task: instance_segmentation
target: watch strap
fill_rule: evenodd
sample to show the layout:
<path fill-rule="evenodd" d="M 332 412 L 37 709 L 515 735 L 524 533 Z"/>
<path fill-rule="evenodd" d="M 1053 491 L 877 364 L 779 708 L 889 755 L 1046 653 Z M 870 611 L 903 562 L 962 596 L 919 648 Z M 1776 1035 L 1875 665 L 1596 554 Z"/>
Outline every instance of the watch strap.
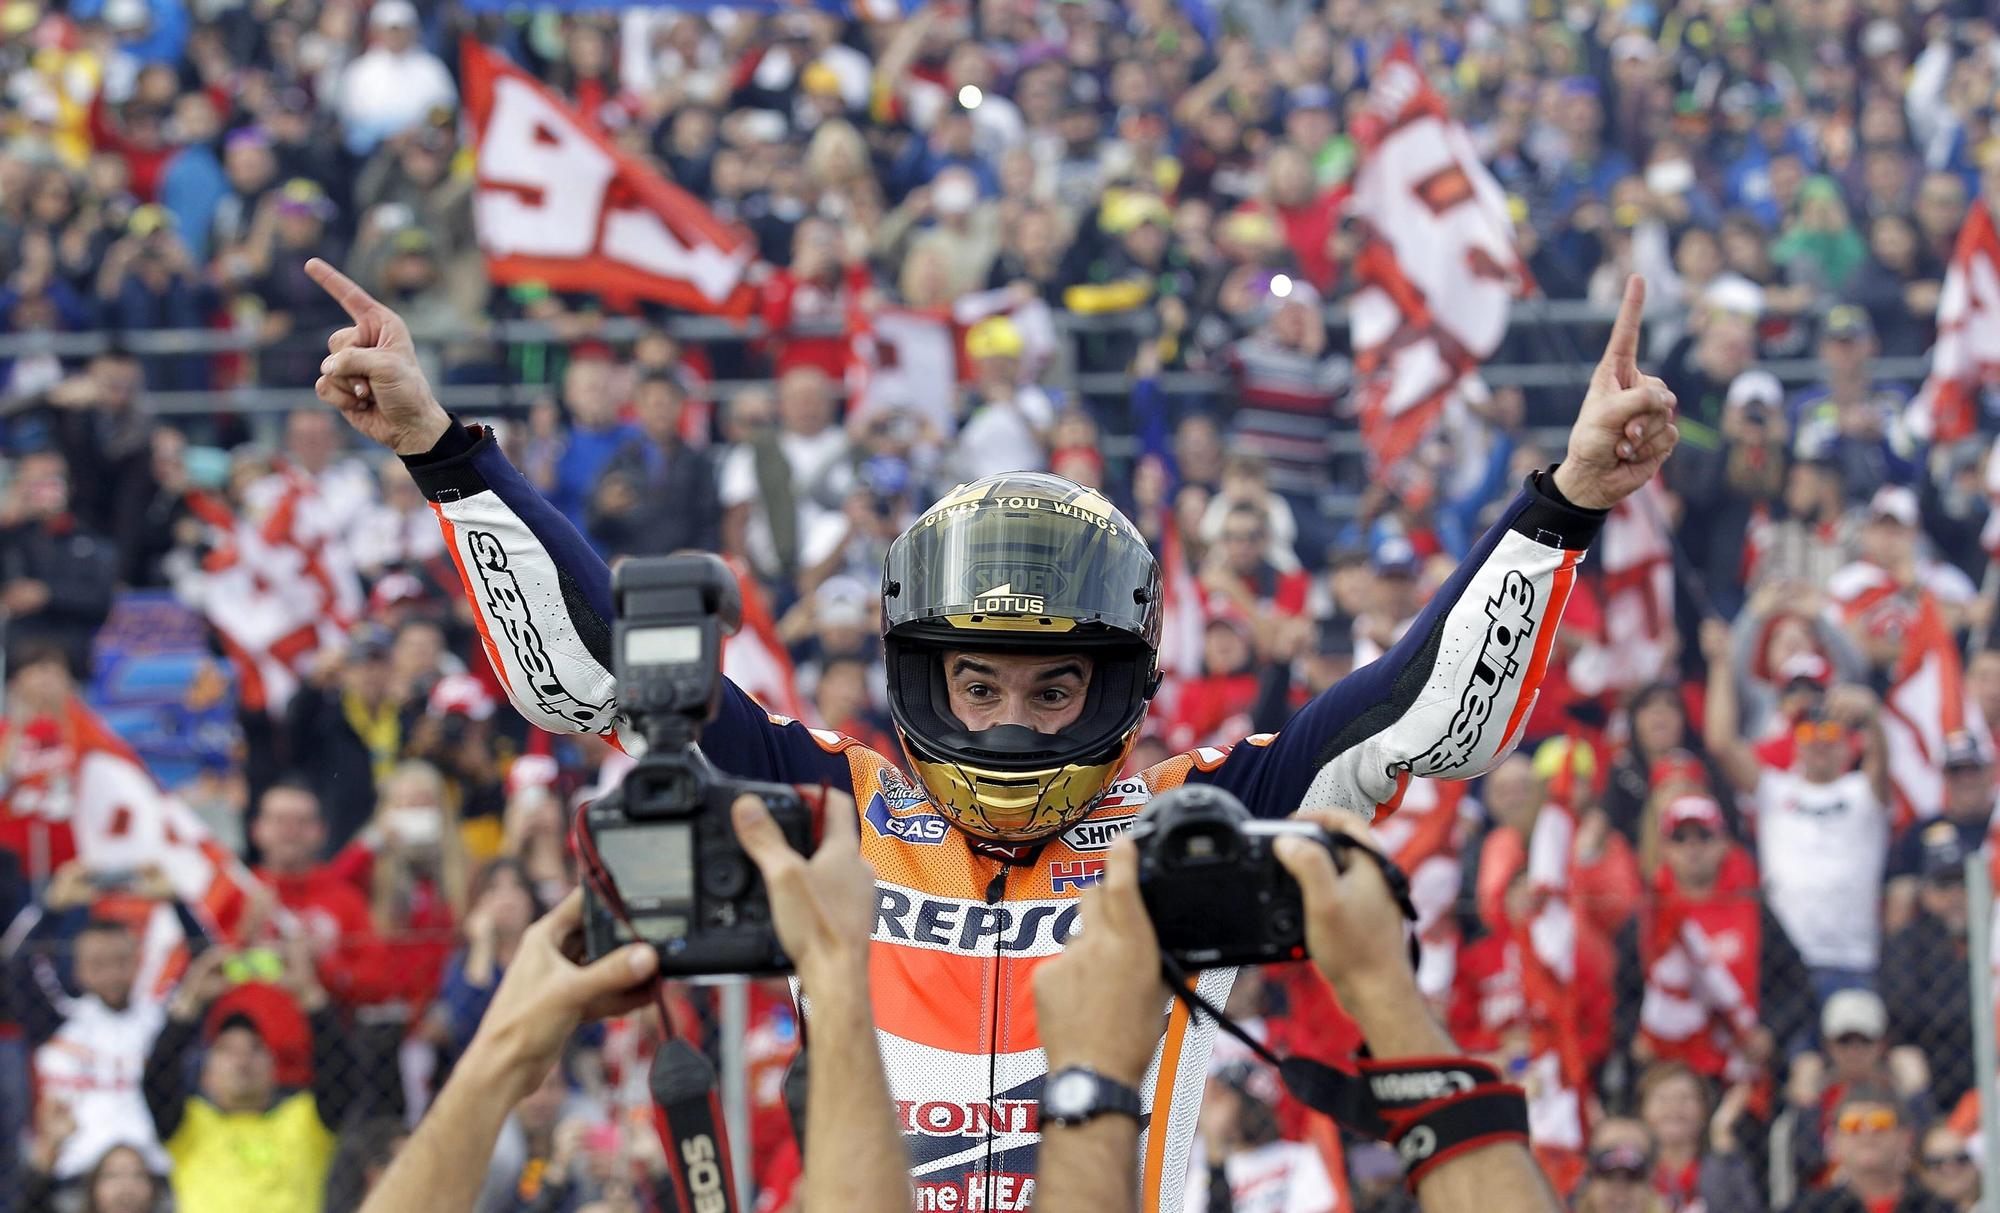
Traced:
<path fill-rule="evenodd" d="M 1067 1067 L 1048 1076 L 1044 1083 L 1041 1119 L 1048 1123 L 1076 1127 L 1104 1114 L 1126 1115 L 1143 1124 L 1143 1109 L 1139 1092 L 1134 1088 L 1086 1067 Z M 1049 1109 L 1047 1095 L 1051 1086 L 1070 1073 L 1087 1075 L 1094 1081 L 1093 1097 L 1085 1107 L 1058 1114 Z"/>

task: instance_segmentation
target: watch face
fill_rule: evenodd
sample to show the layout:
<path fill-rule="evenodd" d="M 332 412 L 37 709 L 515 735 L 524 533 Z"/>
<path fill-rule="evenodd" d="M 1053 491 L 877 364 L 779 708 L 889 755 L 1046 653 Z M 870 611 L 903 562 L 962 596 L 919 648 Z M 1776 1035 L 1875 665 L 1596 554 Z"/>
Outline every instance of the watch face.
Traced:
<path fill-rule="evenodd" d="M 1045 1098 L 1051 1112 L 1057 1115 L 1074 1115 L 1086 1109 L 1096 1093 L 1097 1083 L 1091 1074 L 1072 1071 L 1058 1075 L 1052 1080 L 1046 1093 Z"/>

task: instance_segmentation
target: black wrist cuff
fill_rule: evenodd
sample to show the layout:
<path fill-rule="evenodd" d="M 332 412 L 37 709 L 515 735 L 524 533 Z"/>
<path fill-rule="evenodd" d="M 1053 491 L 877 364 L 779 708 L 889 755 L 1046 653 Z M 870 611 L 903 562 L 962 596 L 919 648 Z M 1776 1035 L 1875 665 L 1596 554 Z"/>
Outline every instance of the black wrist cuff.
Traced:
<path fill-rule="evenodd" d="M 1526 1146 L 1528 1141 L 1528 1114 L 1524 1091 L 1516 1085 L 1493 1083 L 1432 1101 L 1413 1110 L 1389 1137 L 1405 1170 L 1408 1186 L 1413 1192 L 1429 1172 L 1458 1155 L 1481 1147 L 1510 1141 Z"/>
<path fill-rule="evenodd" d="M 1530 503 L 1512 520 L 1511 529 L 1539 542 L 1572 551 L 1584 550 L 1594 541 L 1608 514 L 1608 510 L 1584 508 L 1569 502 L 1555 485 L 1554 471 L 1557 465 L 1531 472 L 1525 481 Z"/>
<path fill-rule="evenodd" d="M 1462 1056 L 1399 1058 L 1391 1062 L 1362 1057 L 1357 1064 L 1374 1105 L 1386 1121 L 1395 1126 L 1427 1105 L 1504 1081 L 1496 1066 Z"/>
<path fill-rule="evenodd" d="M 454 501 L 487 490 L 483 478 L 472 465 L 473 457 L 494 441 L 493 431 L 487 427 L 462 424 L 454 413 L 451 423 L 429 451 L 400 457 L 426 499 L 433 502 Z"/>

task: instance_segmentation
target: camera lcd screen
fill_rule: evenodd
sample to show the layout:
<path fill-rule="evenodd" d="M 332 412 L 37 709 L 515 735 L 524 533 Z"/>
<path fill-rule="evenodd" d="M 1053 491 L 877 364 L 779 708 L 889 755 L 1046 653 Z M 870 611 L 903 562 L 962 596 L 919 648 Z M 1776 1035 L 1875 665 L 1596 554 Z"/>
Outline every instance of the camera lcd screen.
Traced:
<path fill-rule="evenodd" d="M 650 824 L 640 829 L 622 829 L 604 836 L 600 854 L 614 883 L 631 908 L 689 901 L 693 896 L 692 826 L 687 824 Z"/>
<path fill-rule="evenodd" d="M 667 627 L 630 629 L 624 635 L 624 657 L 626 665 L 687 664 L 699 660 L 702 648 L 702 629 L 698 626 L 675 626 Z"/>

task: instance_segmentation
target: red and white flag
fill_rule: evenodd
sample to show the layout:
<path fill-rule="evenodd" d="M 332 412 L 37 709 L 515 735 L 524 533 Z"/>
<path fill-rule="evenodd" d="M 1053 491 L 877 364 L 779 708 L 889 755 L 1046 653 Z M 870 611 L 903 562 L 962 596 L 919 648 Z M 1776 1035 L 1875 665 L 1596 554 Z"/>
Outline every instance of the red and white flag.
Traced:
<path fill-rule="evenodd" d="M 805 717 L 803 702 L 798 692 L 794 668 L 785 646 L 779 637 L 769 604 L 758 584 L 740 560 L 727 559 L 738 585 L 742 604 L 742 624 L 738 631 L 725 639 L 721 657 L 722 672 L 768 712 L 796 719 Z"/>
<path fill-rule="evenodd" d="M 465 100 L 475 135 L 477 156 L 474 207 L 477 235 L 494 282 L 539 282 L 556 291 L 588 291 L 621 308 L 646 299 L 693 312 L 747 315 L 754 300 L 743 279 L 756 251 L 746 232 L 717 218 L 700 200 L 612 144 L 544 86 L 495 53 L 468 39 L 461 47 Z"/>
<path fill-rule="evenodd" d="M 1939 299 L 1929 375 L 1906 415 L 1911 429 L 1920 438 L 1934 442 L 1954 442 L 1975 432 L 1979 395 L 1984 388 L 2000 386 L 2000 240 L 1989 199 L 1981 198 L 1971 207 L 1956 241 Z"/>
<path fill-rule="evenodd" d="M 857 306 L 849 316 L 852 351 L 848 386 L 852 403 L 850 413 L 855 416 L 901 412 L 920 423 L 927 422 L 941 435 L 951 435 L 956 429 L 959 339 L 951 318 L 924 311 L 887 306 L 866 314 Z"/>
<path fill-rule="evenodd" d="M 1982 713 L 1967 696 L 1959 652 L 1930 592 L 1919 591 L 1914 621 L 1906 633 L 1902 657 L 1895 670 L 1882 714 L 1888 772 L 1895 801 L 1895 817 L 1899 824 L 1935 815 L 1943 804 L 1943 742 L 1951 733 L 1969 729 L 1980 736 L 1986 734 Z"/>
<path fill-rule="evenodd" d="M 233 938 L 257 881 L 246 866 L 216 840 L 193 812 L 161 788 L 130 747 L 79 699 L 72 697 L 57 714 L 20 721 L 0 721 L 0 764 L 7 785 L 0 793 L 0 847 L 15 852 L 25 873 L 42 880 L 74 858 L 96 873 L 130 872 L 157 864 L 182 900 L 219 937 Z M 143 945 L 142 988 L 155 989 L 179 941 L 178 923 L 169 907 L 134 905 Z"/>
<path fill-rule="evenodd" d="M 1362 432 L 1375 468 L 1391 467 L 1414 449 L 1433 425 L 1457 384 L 1495 351 L 1506 330 L 1511 301 L 1529 291 L 1533 280 L 1516 252 L 1503 192 L 1404 45 L 1396 48 L 1374 78 L 1364 113 L 1354 126 L 1364 149 L 1349 207 L 1365 241 L 1353 267 L 1360 284 L 1349 307 Z"/>
<path fill-rule="evenodd" d="M 177 567 L 172 574 L 176 597 L 207 619 L 237 675 L 239 701 L 247 709 L 281 714 L 319 651 L 339 645 L 362 600 L 353 569 L 321 545 L 302 541 L 292 506 L 282 504 L 258 525 L 238 516 L 222 500 L 201 491 L 187 497 L 191 513 L 207 527 L 208 551 L 199 563 Z"/>

